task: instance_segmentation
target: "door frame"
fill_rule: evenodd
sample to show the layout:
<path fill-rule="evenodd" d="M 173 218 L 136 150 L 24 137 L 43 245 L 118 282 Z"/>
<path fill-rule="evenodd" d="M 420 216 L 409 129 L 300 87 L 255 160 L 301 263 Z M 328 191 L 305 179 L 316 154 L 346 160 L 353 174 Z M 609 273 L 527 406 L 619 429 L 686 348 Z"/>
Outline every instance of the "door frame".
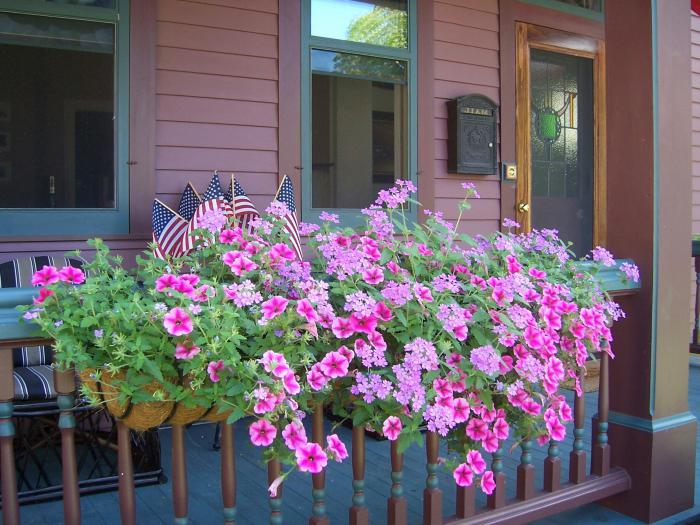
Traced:
<path fill-rule="evenodd" d="M 515 75 L 516 79 L 515 136 L 517 175 L 515 198 L 515 208 L 516 220 L 521 224 L 521 231 L 527 232 L 531 231 L 531 207 L 522 212 L 519 207 L 522 203 L 531 206 L 531 115 L 530 92 L 530 49 L 537 49 L 592 59 L 593 63 L 593 164 L 594 168 L 593 181 L 593 245 L 605 246 L 607 229 L 606 210 L 606 144 L 605 61 L 605 42 L 588 36 L 557 30 L 519 21 L 515 23 L 515 56 L 516 62 Z"/>

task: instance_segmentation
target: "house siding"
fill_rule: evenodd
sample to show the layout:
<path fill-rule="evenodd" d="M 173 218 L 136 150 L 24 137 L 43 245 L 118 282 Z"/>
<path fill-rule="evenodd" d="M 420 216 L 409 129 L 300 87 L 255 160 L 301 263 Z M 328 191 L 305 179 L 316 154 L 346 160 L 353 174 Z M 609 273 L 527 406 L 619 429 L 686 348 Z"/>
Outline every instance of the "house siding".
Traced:
<path fill-rule="evenodd" d="M 691 29 L 690 34 L 691 56 L 691 83 L 692 139 L 691 143 L 692 147 L 692 235 L 700 235 L 700 17 L 691 11 Z M 693 262 L 691 258 L 691 308 L 690 312 L 691 328 L 694 318 L 694 309 L 696 286 L 696 279 Z"/>
<path fill-rule="evenodd" d="M 191 2 L 184 0 L 158 0 L 157 19 L 156 126 L 156 191 L 158 198 L 175 207 L 184 186 L 190 180 L 200 192 L 205 188 L 215 169 L 227 174 L 233 171 L 257 207 L 264 208 L 276 190 L 278 174 L 278 6 L 277 0 L 216 0 Z"/>
<path fill-rule="evenodd" d="M 473 181 L 481 198 L 473 201 L 471 209 L 464 213 L 459 230 L 471 234 L 492 232 L 499 229 L 500 213 L 500 176 L 466 175 L 449 173 L 447 165 L 447 101 L 458 96 L 477 93 L 486 95 L 498 103 L 500 82 L 499 73 L 499 43 L 498 0 L 441 0 L 434 3 L 434 137 L 435 144 L 434 181 L 435 209 L 444 213 L 446 219 L 455 220 L 459 212 L 458 205 L 464 192 L 460 184 L 465 181 Z"/>

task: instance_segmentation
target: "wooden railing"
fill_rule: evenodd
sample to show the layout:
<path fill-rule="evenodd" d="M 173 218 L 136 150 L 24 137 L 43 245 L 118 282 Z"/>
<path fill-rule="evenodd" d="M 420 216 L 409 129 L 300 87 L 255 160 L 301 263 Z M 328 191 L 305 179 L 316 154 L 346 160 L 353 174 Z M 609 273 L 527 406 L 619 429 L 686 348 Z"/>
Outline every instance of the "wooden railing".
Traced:
<path fill-rule="evenodd" d="M 611 445 L 608 441 L 609 375 L 610 359 L 604 351 L 600 356 L 600 375 L 597 413 L 593 419 L 593 442 L 589 451 L 584 444 L 585 412 L 585 394 L 574 400 L 574 443 L 568 455 L 568 480 L 562 480 L 563 460 L 560 444 L 551 440 L 543 465 L 535 465 L 532 456 L 532 442 L 524 440 L 520 444 L 520 461 L 517 468 L 515 498 L 507 498 L 502 449 L 493 453 L 490 466 L 495 475 L 496 488 L 484 506 L 477 505 L 477 487 L 454 487 L 456 504 L 453 511 L 445 511 L 438 475 L 440 438 L 436 433 L 425 434 L 426 476 L 423 494 L 423 525 L 454 524 L 466 525 L 526 523 L 623 492 L 630 488 L 630 478 L 623 469 L 611 467 Z M 14 430 L 13 415 L 12 347 L 47 343 L 14 327 L 0 333 L 0 466 L 3 524 L 10 525 L 20 524 L 13 444 Z M 74 433 L 75 429 L 76 384 L 73 372 L 55 370 L 55 383 L 60 411 L 59 424 L 62 442 L 63 509 L 65 523 L 72 525 L 81 523 L 80 495 L 78 484 Z M 355 426 L 352 430 L 351 460 L 352 466 L 352 504 L 348 511 L 350 525 L 368 525 L 371 515 L 365 499 L 365 428 Z M 135 488 L 129 429 L 120 422 L 118 427 L 119 509 L 123 525 L 136 524 Z M 221 469 L 222 519 L 227 525 L 236 523 L 236 498 L 237 478 L 234 449 L 233 425 L 222 424 L 220 453 Z M 180 525 L 188 523 L 188 492 L 184 427 L 172 426 L 172 494 L 175 522 Z M 388 525 L 406 525 L 408 516 L 407 501 L 402 492 L 404 455 L 398 451 L 396 443 L 388 443 L 392 469 L 385 474 L 391 481 L 391 490 L 387 497 L 386 514 Z M 309 525 L 329 525 L 325 499 L 326 472 L 313 475 L 311 506 L 309 513 Z M 283 490 L 281 486 L 275 495 L 269 497 L 269 522 L 274 525 L 283 524 Z M 317 407 L 312 416 L 312 440 L 324 444 L 324 416 L 322 407 Z M 272 483 L 282 472 L 280 463 L 275 460 L 267 463 L 268 482 Z M 535 470 L 543 468 L 543 486 L 536 486 Z M 244 521 L 260 523 L 260 519 L 247 517 Z M 0 328 L 3 313 L 0 303 Z"/>

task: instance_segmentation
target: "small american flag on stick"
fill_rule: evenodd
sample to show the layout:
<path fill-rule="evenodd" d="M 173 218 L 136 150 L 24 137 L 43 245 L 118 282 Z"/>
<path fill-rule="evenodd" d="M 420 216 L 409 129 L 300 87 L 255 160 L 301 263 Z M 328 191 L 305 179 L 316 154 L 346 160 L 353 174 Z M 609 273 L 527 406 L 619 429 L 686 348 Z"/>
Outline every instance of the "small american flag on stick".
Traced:
<path fill-rule="evenodd" d="M 290 178 L 285 174 L 275 197 L 276 200 L 285 204 L 288 210 L 287 214 L 283 217 L 284 227 L 289 236 L 293 248 L 299 260 L 303 260 L 296 210 L 293 186 Z"/>
<path fill-rule="evenodd" d="M 228 192 L 223 196 L 227 201 L 231 202 L 234 217 L 238 226 L 249 231 L 251 230 L 250 222 L 254 219 L 260 216 L 256 208 L 232 173 Z"/>
<path fill-rule="evenodd" d="M 191 219 L 202 200 L 191 182 L 188 182 L 181 196 L 178 208 L 178 214 L 187 221 Z"/>
<path fill-rule="evenodd" d="M 225 201 L 221 188 L 217 171 L 214 175 L 205 194 L 206 199 L 201 202 L 196 209 L 187 226 L 186 231 L 182 238 L 182 243 L 181 250 L 184 255 L 193 249 L 197 236 L 193 233 L 195 229 L 200 227 L 198 223 L 200 218 L 209 212 L 219 210 L 228 216 L 232 214 L 231 205 Z"/>
<path fill-rule="evenodd" d="M 167 256 L 180 256 L 182 240 L 188 225 L 186 220 L 167 206 L 157 199 L 154 199 L 152 220 L 153 236 L 153 240 L 157 246 L 153 253 L 158 258 L 163 259 Z"/>

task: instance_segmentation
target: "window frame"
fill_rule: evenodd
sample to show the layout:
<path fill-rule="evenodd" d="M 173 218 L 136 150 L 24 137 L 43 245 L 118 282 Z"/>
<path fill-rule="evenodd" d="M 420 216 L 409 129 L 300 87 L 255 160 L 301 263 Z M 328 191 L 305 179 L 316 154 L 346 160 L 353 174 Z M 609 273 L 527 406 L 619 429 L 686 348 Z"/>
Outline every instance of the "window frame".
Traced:
<path fill-rule="evenodd" d="M 601 11 L 597 11 L 559 1 L 560 0 L 519 0 L 525 3 L 545 8 L 563 12 L 572 15 L 586 18 L 600 22 L 604 22 L 605 14 L 605 0 L 601 0 Z"/>
<path fill-rule="evenodd" d="M 42 0 L 0 0 L 0 12 L 88 21 L 112 24 L 115 29 L 114 80 L 114 113 L 117 123 L 115 131 L 116 144 L 114 165 L 115 173 L 116 208 L 0 208 L 0 237 L 32 237 L 109 234 L 129 234 L 129 115 L 129 47 L 130 43 L 129 16 L 130 0 L 115 0 L 115 8 L 109 8 L 53 3 Z"/>
<path fill-rule="evenodd" d="M 312 208 L 312 131 L 311 127 L 312 89 L 311 50 L 316 49 L 355 54 L 407 62 L 408 119 L 407 162 L 407 175 L 414 184 L 418 186 L 418 159 L 417 150 L 418 140 L 417 119 L 418 111 L 417 74 L 418 70 L 417 57 L 417 0 L 407 0 L 408 14 L 408 48 L 396 48 L 311 35 L 311 0 L 302 0 L 301 15 L 301 205 L 301 217 L 306 222 L 320 223 L 319 215 L 323 211 L 329 211 L 338 215 L 343 226 L 356 226 L 363 222 L 359 208 Z M 417 218 L 416 206 L 410 205 L 408 214 L 414 222 Z"/>

